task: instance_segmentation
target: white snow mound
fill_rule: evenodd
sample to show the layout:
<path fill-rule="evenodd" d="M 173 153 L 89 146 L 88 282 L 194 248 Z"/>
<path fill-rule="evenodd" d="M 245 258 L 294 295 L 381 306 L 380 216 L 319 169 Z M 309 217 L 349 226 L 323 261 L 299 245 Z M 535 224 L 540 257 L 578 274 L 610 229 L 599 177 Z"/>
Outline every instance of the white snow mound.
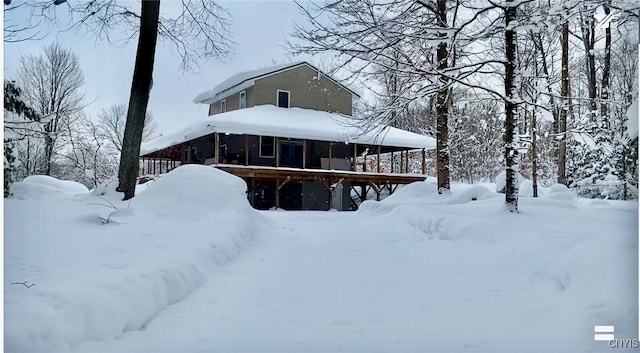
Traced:
<path fill-rule="evenodd" d="M 122 194 L 115 192 L 115 179 L 105 183 L 84 197 L 43 200 L 5 199 L 5 252 L 10 255 L 5 259 L 5 276 L 8 283 L 25 282 L 36 286 L 12 285 L 5 287 L 5 350 L 12 352 L 62 352 L 72 350 L 80 343 L 91 340 L 114 340 L 129 331 L 141 330 L 166 307 L 181 301 L 199 287 L 216 268 L 232 261 L 244 252 L 264 224 L 260 214 L 249 206 L 241 179 L 210 167 L 200 166 L 182 166 L 153 183 L 145 192 L 129 201 L 120 201 Z M 45 179 L 55 186 L 58 181 Z M 33 185 L 28 180 L 21 185 Z M 44 188 L 43 183 L 34 183 Z"/>
<path fill-rule="evenodd" d="M 10 196 L 19 199 L 40 199 L 48 197 L 64 197 L 88 193 L 89 191 L 87 187 L 77 182 L 66 180 L 61 180 L 45 175 L 35 175 L 26 177 L 23 181 L 13 183 L 10 188 Z"/>
<path fill-rule="evenodd" d="M 553 199 L 558 200 L 562 200 L 571 201 L 576 200 L 576 194 L 572 191 L 565 185 L 561 184 L 553 184 L 548 190 L 544 197 Z"/>

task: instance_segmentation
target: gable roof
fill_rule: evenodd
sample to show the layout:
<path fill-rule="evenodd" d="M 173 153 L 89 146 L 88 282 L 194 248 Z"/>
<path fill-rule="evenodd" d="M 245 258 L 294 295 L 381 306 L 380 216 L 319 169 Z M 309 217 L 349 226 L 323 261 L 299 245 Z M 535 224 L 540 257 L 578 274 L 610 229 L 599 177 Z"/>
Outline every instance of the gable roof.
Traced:
<path fill-rule="evenodd" d="M 238 73 L 228 78 L 214 87 L 213 89 L 202 93 L 195 97 L 193 101 L 195 103 L 210 104 L 228 96 L 246 89 L 254 85 L 256 80 L 275 74 L 305 65 L 309 67 L 313 70 L 319 72 L 331 81 L 348 91 L 353 95 L 360 98 L 360 95 L 322 72 L 314 66 L 305 61 L 299 61 L 295 62 L 276 65 L 260 69 L 247 71 Z"/>
<path fill-rule="evenodd" d="M 141 151 L 142 156 L 204 136 L 215 133 L 241 134 L 284 137 L 302 139 L 348 143 L 352 143 L 421 149 L 435 149 L 436 145 L 434 138 L 391 127 L 379 126 L 366 130 L 360 127 L 357 121 L 350 116 L 334 113 L 298 108 L 279 108 L 272 105 L 261 105 L 254 107 L 236 110 L 210 116 L 205 119 L 197 121 L 174 133 L 162 136 L 142 144 Z"/>

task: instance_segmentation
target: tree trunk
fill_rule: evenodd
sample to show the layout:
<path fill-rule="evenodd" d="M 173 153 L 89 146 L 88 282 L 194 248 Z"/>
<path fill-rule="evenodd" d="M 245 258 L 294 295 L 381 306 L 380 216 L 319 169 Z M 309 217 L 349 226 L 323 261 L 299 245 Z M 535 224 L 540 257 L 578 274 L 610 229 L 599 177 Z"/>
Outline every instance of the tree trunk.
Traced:
<path fill-rule="evenodd" d="M 532 172 L 532 177 L 533 197 L 538 197 L 538 182 L 537 159 L 537 121 L 535 109 L 532 113 L 531 126 L 532 124 L 531 133 L 532 138 L 531 141 L 531 148 Z"/>
<path fill-rule="evenodd" d="M 561 98 L 562 102 L 559 116 L 558 131 L 561 137 L 559 142 L 558 161 L 558 174 L 557 183 L 566 185 L 566 133 L 568 109 L 570 104 L 569 99 L 569 70 L 568 59 L 569 55 L 568 50 L 569 35 L 568 26 L 568 22 L 564 22 L 562 26 L 562 37 L 561 80 Z"/>
<path fill-rule="evenodd" d="M 605 31 L 605 53 L 602 77 L 601 104 L 601 116 L 604 127 L 609 128 L 609 110 L 608 112 L 609 104 L 610 79 L 611 57 L 611 40 L 612 42 L 611 28 L 610 24 L 608 24 Z M 603 5 L 604 11 L 607 16 L 611 13 L 610 8 L 609 9 L 610 0 L 607 0 Z"/>
<path fill-rule="evenodd" d="M 142 2 L 139 38 L 126 122 L 119 168 L 119 191 L 124 193 L 124 200 L 131 199 L 135 194 L 135 190 L 139 169 L 139 157 L 145 118 L 152 82 L 154 61 L 158 30 L 160 0 L 146 0 Z"/>
<path fill-rule="evenodd" d="M 597 110 L 596 99 L 597 94 L 596 87 L 596 78 L 595 55 L 594 49 L 595 41 L 595 21 L 593 16 L 593 12 L 589 12 L 586 17 L 581 13 L 582 38 L 585 51 L 587 58 L 586 62 L 587 70 L 587 74 L 590 114 L 592 121 L 595 121 L 595 116 Z"/>
<path fill-rule="evenodd" d="M 437 157 L 436 161 L 437 165 L 437 181 L 439 193 L 450 189 L 449 168 L 449 159 L 450 161 L 448 142 L 448 127 L 449 109 L 448 100 L 449 96 L 448 79 L 442 74 L 439 79 L 440 87 L 436 99 L 436 110 L 437 120 L 436 127 Z M 438 35 L 444 39 L 438 44 L 437 55 L 438 64 L 437 68 L 440 73 L 448 67 L 448 54 L 446 38 L 447 34 L 443 32 Z M 440 28 L 447 28 L 446 7 L 446 0 L 437 0 L 437 6 Z"/>
<path fill-rule="evenodd" d="M 53 139 L 51 136 L 51 132 L 49 128 L 45 128 L 46 133 L 45 134 L 44 138 L 45 142 L 45 166 L 44 174 L 48 176 L 52 175 L 51 174 L 51 167 L 53 155 L 53 150 L 54 144 Z"/>
<path fill-rule="evenodd" d="M 506 2 L 505 17 L 505 52 L 506 56 L 505 71 L 505 113 L 506 117 L 505 122 L 505 133 L 504 137 L 505 149 L 506 173 L 505 204 L 510 212 L 518 212 L 518 188 L 516 176 L 517 150 L 514 142 L 516 123 L 516 111 L 517 107 L 514 101 L 514 96 L 515 90 L 514 83 L 515 75 L 514 71 L 516 64 L 516 33 L 515 29 L 510 27 L 516 19 L 517 6 L 510 0 Z"/>

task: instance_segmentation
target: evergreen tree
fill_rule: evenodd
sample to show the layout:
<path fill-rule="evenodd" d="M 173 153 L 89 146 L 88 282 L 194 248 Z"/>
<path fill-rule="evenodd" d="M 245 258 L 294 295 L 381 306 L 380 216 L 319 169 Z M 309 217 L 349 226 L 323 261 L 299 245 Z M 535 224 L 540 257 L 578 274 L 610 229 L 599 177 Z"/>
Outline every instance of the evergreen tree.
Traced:
<path fill-rule="evenodd" d="M 17 158 L 17 148 L 16 144 L 20 141 L 34 134 L 38 134 L 37 125 L 42 121 L 37 113 L 22 100 L 20 88 L 16 86 L 14 82 L 5 80 L 4 85 L 4 187 L 4 196 L 8 197 L 11 184 L 18 179 L 20 163 Z"/>

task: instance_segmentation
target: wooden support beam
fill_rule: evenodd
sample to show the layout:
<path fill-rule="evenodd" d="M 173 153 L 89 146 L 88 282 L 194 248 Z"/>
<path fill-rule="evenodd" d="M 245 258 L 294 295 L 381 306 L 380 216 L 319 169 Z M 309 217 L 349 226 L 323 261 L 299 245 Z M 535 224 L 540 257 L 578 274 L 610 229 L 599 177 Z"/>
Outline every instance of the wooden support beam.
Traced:
<path fill-rule="evenodd" d="M 379 144 L 377 147 L 377 173 L 380 173 L 381 171 L 380 165 L 381 153 L 381 147 Z"/>
<path fill-rule="evenodd" d="M 302 144 L 303 142 L 302 149 L 303 147 L 302 155 L 303 153 L 302 160 L 302 168 L 305 169 L 306 169 L 307 148 L 306 140 L 307 139 L 303 139 Z"/>
<path fill-rule="evenodd" d="M 363 198 L 360 192 L 358 192 L 357 187 L 355 185 L 351 184 L 350 189 L 352 190 L 356 193 L 357 197 L 361 199 L 362 200 Z"/>
<path fill-rule="evenodd" d="M 371 181 L 369 181 L 369 184 L 371 187 L 376 193 L 376 197 L 377 201 L 380 201 L 381 197 L 380 192 L 381 194 L 381 190 L 380 187 L 373 182 Z"/>
<path fill-rule="evenodd" d="M 421 152 L 421 158 L 422 174 L 425 175 L 426 175 L 426 151 L 424 147 Z"/>
<path fill-rule="evenodd" d="M 156 160 L 157 159 L 153 158 L 153 164 L 152 162 L 153 166 L 153 173 L 155 176 L 156 172 Z"/>
<path fill-rule="evenodd" d="M 220 146 L 219 135 L 216 131 L 216 133 L 214 133 L 214 164 L 219 164 L 219 148 Z"/>
<path fill-rule="evenodd" d="M 276 209 L 278 209 L 280 205 L 280 179 L 276 179 L 275 196 L 275 205 Z"/>
<path fill-rule="evenodd" d="M 246 133 L 244 136 L 244 140 L 245 158 L 245 166 L 248 166 L 249 164 L 249 149 L 248 136 Z"/>
<path fill-rule="evenodd" d="M 333 169 L 332 166 L 332 142 L 329 142 L 329 153 L 328 168 L 329 170 Z"/>
<path fill-rule="evenodd" d="M 353 156 L 352 167 L 352 171 L 357 171 L 357 145 L 355 142 L 353 145 Z"/>
<path fill-rule="evenodd" d="M 276 167 L 279 167 L 280 161 L 280 154 L 279 141 L 278 137 L 274 137 L 274 146 L 276 154 Z"/>
<path fill-rule="evenodd" d="M 403 173 L 404 157 L 404 152 L 402 149 L 400 152 L 400 161 L 399 172 L 402 173 Z"/>
<path fill-rule="evenodd" d="M 278 191 L 280 191 L 292 178 L 291 176 L 287 176 L 283 182 L 278 186 Z"/>

